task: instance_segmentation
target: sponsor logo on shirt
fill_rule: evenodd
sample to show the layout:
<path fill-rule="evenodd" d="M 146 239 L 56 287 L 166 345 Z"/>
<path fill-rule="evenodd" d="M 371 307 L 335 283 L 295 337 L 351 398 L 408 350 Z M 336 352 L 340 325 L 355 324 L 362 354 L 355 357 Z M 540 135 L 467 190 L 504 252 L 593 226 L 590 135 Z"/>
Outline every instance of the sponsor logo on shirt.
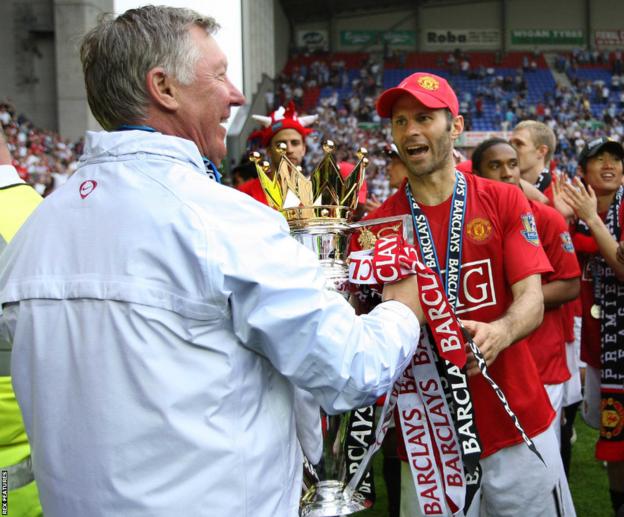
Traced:
<path fill-rule="evenodd" d="M 528 242 L 536 247 L 540 245 L 539 237 L 538 235 L 534 217 L 532 213 L 526 213 L 521 215 L 522 223 L 525 229 L 520 232 Z"/>
<path fill-rule="evenodd" d="M 560 234 L 560 237 L 562 241 L 562 246 L 565 252 L 573 254 L 575 251 L 571 237 L 569 233 L 570 232 L 565 231 Z"/>
<path fill-rule="evenodd" d="M 485 218 L 477 217 L 468 222 L 466 226 L 466 233 L 470 240 L 479 244 L 489 241 L 492 235 L 493 227 L 491 222 Z"/>
<path fill-rule="evenodd" d="M 482 308 L 496 305 L 497 301 L 496 294 L 494 290 L 494 283 L 490 259 L 477 260 L 479 261 L 463 263 L 461 267 L 461 285 L 459 291 L 459 297 L 456 309 L 456 313 L 461 314 L 473 311 Z"/>
<path fill-rule="evenodd" d="M 87 180 L 83 182 L 82 182 L 79 188 L 79 193 L 82 199 L 84 199 L 88 196 L 94 191 L 97 186 L 97 182 L 93 180 Z"/>

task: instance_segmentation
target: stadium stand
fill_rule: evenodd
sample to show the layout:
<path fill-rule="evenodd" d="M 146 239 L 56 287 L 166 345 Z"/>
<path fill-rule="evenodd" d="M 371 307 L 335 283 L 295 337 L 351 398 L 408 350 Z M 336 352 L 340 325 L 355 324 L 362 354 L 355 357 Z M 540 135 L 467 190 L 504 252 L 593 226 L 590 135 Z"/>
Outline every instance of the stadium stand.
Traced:
<path fill-rule="evenodd" d="M 276 82 L 275 106 L 294 98 L 300 111 L 306 113 L 319 112 L 318 134 L 310 142 L 309 162 L 314 163 L 320 157 L 319 140 L 330 137 L 339 143 L 339 159 L 353 160 L 357 145 L 366 145 L 376 158 L 371 163 L 369 187 L 371 191 L 388 192 L 385 188 L 376 189 L 384 164 L 381 150 L 390 140 L 389 131 L 374 111 L 374 101 L 381 90 L 397 84 L 405 77 L 416 71 L 428 71 L 447 78 L 459 95 L 460 109 L 466 120 L 466 129 L 473 131 L 507 131 L 521 120 L 532 119 L 543 121 L 552 127 L 558 137 L 558 148 L 555 158 L 556 165 L 571 176 L 576 173 L 576 157 L 585 140 L 604 134 L 621 141 L 624 135 L 624 116 L 621 112 L 624 102 L 621 52 L 592 53 L 580 50 L 556 55 L 552 70 L 543 54 L 532 52 L 447 52 L 395 53 L 385 57 L 362 52 L 349 54 L 344 52 L 303 55 L 293 55 Z M 564 81 L 556 81 L 557 72 L 565 72 Z"/>

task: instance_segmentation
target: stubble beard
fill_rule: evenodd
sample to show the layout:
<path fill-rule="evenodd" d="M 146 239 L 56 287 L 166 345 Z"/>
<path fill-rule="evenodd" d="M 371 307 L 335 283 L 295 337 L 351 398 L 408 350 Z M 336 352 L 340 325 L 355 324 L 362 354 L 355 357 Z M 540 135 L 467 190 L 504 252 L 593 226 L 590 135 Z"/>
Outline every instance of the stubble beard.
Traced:
<path fill-rule="evenodd" d="M 452 139 L 445 137 L 441 137 L 436 143 L 436 150 L 432 155 L 431 163 L 424 163 L 420 165 L 405 161 L 411 176 L 415 178 L 423 178 L 431 175 L 443 169 L 447 166 L 452 150 Z"/>

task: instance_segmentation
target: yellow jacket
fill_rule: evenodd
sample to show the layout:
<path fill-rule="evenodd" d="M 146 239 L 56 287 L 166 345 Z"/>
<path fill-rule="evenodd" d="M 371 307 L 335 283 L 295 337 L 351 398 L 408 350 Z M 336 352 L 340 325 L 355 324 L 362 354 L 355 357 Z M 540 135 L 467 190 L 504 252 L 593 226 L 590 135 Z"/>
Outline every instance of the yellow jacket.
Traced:
<path fill-rule="evenodd" d="M 12 387 L 8 369 L 9 354 L 8 345 L 0 335 L 0 468 L 11 466 L 21 462 L 30 456 L 30 449 L 21 415 Z M 17 232 L 19 228 L 42 200 L 35 190 L 20 179 L 14 167 L 6 165 L 0 165 L 0 254 Z M 22 516 L 39 515 L 40 510 L 35 487 L 28 489 L 25 486 L 22 490 L 22 499 L 30 493 L 30 502 L 22 500 L 17 502 L 14 496 L 9 495 L 8 507 L 9 511 L 8 515 Z"/>

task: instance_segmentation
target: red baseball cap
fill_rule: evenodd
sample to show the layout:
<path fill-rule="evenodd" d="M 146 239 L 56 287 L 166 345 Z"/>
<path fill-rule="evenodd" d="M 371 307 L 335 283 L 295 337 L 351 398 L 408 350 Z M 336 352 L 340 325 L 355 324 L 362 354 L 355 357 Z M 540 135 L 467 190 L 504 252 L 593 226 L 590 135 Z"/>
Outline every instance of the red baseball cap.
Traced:
<path fill-rule="evenodd" d="M 376 108 L 379 115 L 383 117 L 391 117 L 393 107 L 399 96 L 406 93 L 411 95 L 428 108 L 437 109 L 448 108 L 455 117 L 459 114 L 459 105 L 457 97 L 454 91 L 445 79 L 434 74 L 418 72 L 409 76 L 400 83 L 397 87 L 391 88 L 382 93 L 377 101 Z"/>

